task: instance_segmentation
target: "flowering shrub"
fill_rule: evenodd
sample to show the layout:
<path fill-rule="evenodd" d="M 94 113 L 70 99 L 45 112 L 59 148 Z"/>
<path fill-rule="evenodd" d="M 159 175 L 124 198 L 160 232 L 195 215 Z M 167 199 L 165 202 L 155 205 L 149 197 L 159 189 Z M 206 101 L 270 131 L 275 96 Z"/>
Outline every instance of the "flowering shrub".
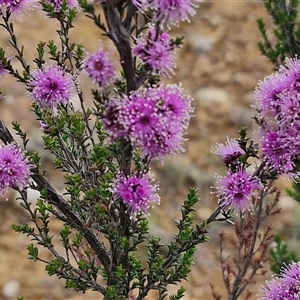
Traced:
<path fill-rule="evenodd" d="M 281 4 L 290 11 L 284 13 L 285 19 L 274 23 L 280 27 L 276 32 L 281 47 L 273 47 L 266 34 L 263 22 L 258 22 L 265 43 L 260 44 L 261 51 L 274 62 L 279 71 L 259 82 L 254 94 L 259 142 L 249 137 L 246 128 L 241 128 L 238 138 L 218 144 L 214 153 L 221 157 L 227 169 L 226 175 L 216 175 L 216 184 L 211 191 L 220 200 L 216 210 L 205 220 L 196 223 L 193 213 L 199 200 L 196 189 L 192 188 L 182 206 L 181 219 L 175 222 L 178 231 L 166 247 L 161 244 L 160 238 L 149 236 L 148 223 L 149 208 L 160 204 L 159 185 L 150 173 L 150 163 L 155 160 L 163 162 L 165 158 L 183 151 L 189 120 L 193 113 L 192 99 L 180 85 L 162 83 L 162 77 L 174 74 L 176 65 L 174 50 L 182 45 L 183 37 L 172 38 L 169 28 L 189 19 L 195 14 L 199 0 L 158 1 L 130 0 L 99 1 L 92 3 L 85 0 L 73 1 L 28 0 L 12 1 L 0 1 L 1 30 L 9 35 L 10 43 L 21 66 L 21 71 L 14 66 L 0 47 L 0 75 L 14 77 L 28 92 L 34 114 L 39 122 L 45 148 L 53 154 L 55 166 L 63 173 L 65 180 L 65 192 L 62 196 L 47 180 L 40 164 L 41 154 L 27 151 L 28 139 L 20 124 L 13 122 L 14 129 L 23 142 L 22 151 L 4 123 L 0 121 L 0 138 L 3 143 L 0 149 L 0 193 L 4 195 L 12 188 L 19 192 L 22 207 L 29 213 L 31 223 L 13 224 L 13 229 L 28 236 L 34 242 L 28 245 L 29 258 L 46 264 L 46 271 L 65 280 L 65 287 L 84 292 L 90 289 L 101 293 L 106 300 L 145 299 L 151 290 L 158 291 L 158 300 L 168 297 L 168 285 L 177 284 L 188 277 L 197 245 L 208 241 L 209 224 L 216 221 L 225 221 L 233 225 L 235 237 L 229 244 L 236 249 L 231 263 L 224 251 L 227 242 L 225 232 L 220 233 L 220 266 L 229 299 L 238 299 L 244 292 L 246 300 L 252 294 L 246 289 L 256 276 L 266 272 L 261 270 L 268 258 L 268 250 L 274 236 L 270 226 L 262 227 L 264 222 L 279 211 L 276 205 L 280 194 L 273 182 L 281 175 L 287 174 L 296 181 L 299 175 L 299 77 L 300 65 L 295 48 L 286 37 L 285 24 L 295 22 L 296 0 L 290 4 L 275 0 L 278 9 Z M 26 15 L 29 9 L 43 10 L 48 18 L 57 20 L 60 27 L 57 31 L 61 45 L 56 45 L 54 41 L 40 42 L 37 46 L 37 56 L 31 63 L 27 62 L 14 31 L 13 24 Z M 120 61 L 111 61 L 110 54 L 101 47 L 94 53 L 87 53 L 82 45 L 72 41 L 69 34 L 79 13 L 84 13 L 115 46 Z M 295 263 L 285 269 L 284 274 L 265 288 L 266 299 L 277 299 L 276 295 L 287 295 L 284 299 L 298 299 L 299 265 Z M 55 246 L 49 225 L 53 217 L 61 221 L 60 241 L 65 251 L 61 253 Z M 81 73 L 97 87 L 86 94 L 79 79 Z M 28 186 L 41 194 L 34 209 L 31 205 L 27 193 Z M 40 256 L 39 247 L 44 247 L 52 254 L 48 260 Z M 184 292 L 182 286 L 170 299 L 174 300 L 183 298 Z M 146 245 L 147 253 L 145 260 L 139 258 L 138 250 Z M 265 3 L 271 14 L 277 16 L 271 0 Z M 212 285 L 212 295 L 216 300 L 221 298 Z M 93 106 L 84 100 L 93 97 Z"/>

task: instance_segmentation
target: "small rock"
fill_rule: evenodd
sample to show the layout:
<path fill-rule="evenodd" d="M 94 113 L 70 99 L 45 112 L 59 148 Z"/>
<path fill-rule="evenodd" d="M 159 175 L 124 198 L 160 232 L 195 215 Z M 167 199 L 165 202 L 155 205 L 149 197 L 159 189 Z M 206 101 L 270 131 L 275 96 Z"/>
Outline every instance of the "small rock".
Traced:
<path fill-rule="evenodd" d="M 8 280 L 4 285 L 2 289 L 2 293 L 5 298 L 10 299 L 16 298 L 17 294 L 18 295 L 20 288 L 20 283 L 18 281 L 14 280 Z"/>
<path fill-rule="evenodd" d="M 213 80 L 219 84 L 228 84 L 232 79 L 232 71 L 229 69 L 223 69 L 225 70 L 221 70 L 218 72 L 213 73 L 212 76 Z"/>
<path fill-rule="evenodd" d="M 228 93 L 223 89 L 221 88 L 212 87 L 208 87 L 206 88 L 202 88 L 195 92 L 195 99 L 198 103 L 203 104 L 223 104 L 230 101 L 229 100 L 230 98 Z"/>
<path fill-rule="evenodd" d="M 280 199 L 279 206 L 281 207 L 283 211 L 290 212 L 297 212 L 295 211 L 299 210 L 299 204 L 293 199 L 289 196 L 288 195 L 284 195 L 280 197 Z M 290 215 L 288 219 L 291 221 L 291 218 Z"/>
<path fill-rule="evenodd" d="M 28 188 L 27 191 L 27 195 L 29 202 L 34 203 L 36 203 L 36 201 L 40 196 L 40 192 L 32 189 L 30 188 Z"/>
<path fill-rule="evenodd" d="M 193 33 L 194 34 L 188 34 L 186 40 L 188 45 L 190 46 L 192 51 L 197 52 L 210 52 L 213 48 L 214 42 L 213 37 L 206 35 L 202 35 L 198 33 L 197 34 Z"/>
<path fill-rule="evenodd" d="M 234 124 L 239 128 L 242 127 L 247 127 L 250 132 L 251 127 L 252 129 L 254 124 L 253 120 L 253 116 L 255 115 L 255 112 L 254 111 L 250 109 L 238 106 L 234 106 L 231 110 L 229 115 Z"/>
<path fill-rule="evenodd" d="M 251 90 L 255 88 L 256 83 L 256 79 L 247 72 L 237 72 L 233 77 L 233 78 L 237 83 L 242 85 L 244 89 L 249 89 Z"/>

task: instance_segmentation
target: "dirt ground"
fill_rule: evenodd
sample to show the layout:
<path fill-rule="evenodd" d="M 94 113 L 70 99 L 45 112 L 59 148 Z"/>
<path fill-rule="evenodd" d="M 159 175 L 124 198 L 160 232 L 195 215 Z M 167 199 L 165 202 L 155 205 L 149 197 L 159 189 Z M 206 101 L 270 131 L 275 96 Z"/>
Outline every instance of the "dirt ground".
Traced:
<path fill-rule="evenodd" d="M 174 34 L 184 34 L 185 44 L 182 50 L 178 51 L 178 64 L 176 75 L 165 81 L 178 83 L 182 82 L 184 89 L 193 96 L 196 110 L 189 129 L 189 140 L 186 144 L 187 149 L 185 153 L 169 159 L 163 166 L 157 163 L 152 166 L 161 187 L 160 191 L 162 199 L 160 208 L 151 212 L 151 234 L 159 235 L 166 242 L 170 239 L 175 230 L 173 222 L 180 215 L 180 205 L 183 201 L 189 186 L 196 186 L 202 199 L 197 211 L 197 219 L 202 220 L 208 217 L 217 206 L 216 200 L 210 195 L 210 186 L 214 186 L 214 174 L 225 172 L 219 157 L 210 153 L 216 142 L 225 142 L 226 136 L 235 137 L 240 127 L 247 126 L 249 132 L 255 129 L 252 118 L 256 112 L 249 106 L 254 102 L 252 94 L 257 82 L 272 71 L 272 65 L 260 53 L 257 47 L 260 36 L 256 24 L 256 19 L 263 17 L 270 27 L 271 21 L 267 15 L 261 1 L 207 1 L 200 4 L 197 15 L 190 24 L 186 23 L 172 30 Z M 100 295 L 91 291 L 84 295 L 65 290 L 62 282 L 55 277 L 48 277 L 42 263 L 34 263 L 27 259 L 27 246 L 29 242 L 25 236 L 14 233 L 10 224 L 27 221 L 27 217 L 14 199 L 15 194 L 11 194 L 10 200 L 0 200 L 0 299 L 15 299 L 19 295 L 28 300 L 89 299 L 101 299 Z M 218 233 L 222 230 L 230 231 L 230 225 L 212 224 L 209 228 L 210 241 L 204 245 L 200 245 L 195 256 L 195 262 L 188 282 L 183 283 L 187 290 L 185 300 L 207 300 L 212 299 L 209 283 L 214 284 L 217 290 L 223 295 L 222 299 L 227 299 L 217 258 L 218 252 Z M 28 98 L 21 85 L 13 83 L 4 77 L 1 81 L 1 90 L 6 97 L 0 101 L 0 115 L 8 124 L 13 120 L 18 120 L 27 131 L 31 139 L 30 148 L 42 151 L 43 147 L 39 134 L 39 126 L 30 110 Z M 48 22 L 42 14 L 34 14 L 24 17 L 23 22 L 14 24 L 21 43 L 25 45 L 25 52 L 28 60 L 35 55 L 35 44 L 41 39 L 55 39 L 56 22 Z M 282 233 L 284 238 L 295 249 L 299 248 L 297 244 L 300 237 L 300 229 L 296 222 L 300 212 L 299 207 L 283 193 L 281 203 L 282 213 L 275 218 L 274 231 Z M 82 15 L 78 19 L 78 24 L 73 35 L 75 40 L 83 43 L 90 52 L 96 50 L 100 44 L 102 37 L 89 20 Z M 47 175 L 51 181 L 58 189 L 62 189 L 62 177 L 50 166 Z M 257 277 L 257 284 L 250 287 L 254 294 L 254 300 L 259 286 L 271 275 L 267 273 L 264 277 Z M 0 44 L 9 47 L 6 34 L 0 30 Z M 60 224 L 53 221 L 53 231 L 59 232 Z M 279 183 L 282 187 L 290 185 L 288 180 Z M 51 158 L 45 153 L 45 166 Z M 32 199 L 37 196 L 32 192 Z"/>

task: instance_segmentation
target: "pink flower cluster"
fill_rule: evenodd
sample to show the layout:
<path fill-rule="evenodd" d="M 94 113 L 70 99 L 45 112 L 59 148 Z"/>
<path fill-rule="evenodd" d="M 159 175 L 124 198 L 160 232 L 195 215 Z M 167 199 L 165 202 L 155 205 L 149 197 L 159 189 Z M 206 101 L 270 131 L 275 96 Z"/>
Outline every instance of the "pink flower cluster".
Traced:
<path fill-rule="evenodd" d="M 250 209 L 252 196 L 255 190 L 261 188 L 262 186 L 258 178 L 247 171 L 246 167 L 238 160 L 245 152 L 240 147 L 237 140 L 227 138 L 227 142 L 224 144 L 217 144 L 217 148 L 214 153 L 222 156 L 224 162 L 230 169 L 225 176 L 216 175 L 217 186 L 214 192 L 219 197 L 220 205 L 226 208 L 230 208 L 238 212 L 242 212 Z"/>
<path fill-rule="evenodd" d="M 115 71 L 113 65 L 108 56 L 107 52 L 100 48 L 99 50 L 94 53 L 88 55 L 84 61 L 83 62 L 83 68 L 90 78 L 96 83 L 100 86 L 103 87 L 108 85 L 113 82 L 113 81 L 115 77 Z"/>
<path fill-rule="evenodd" d="M 300 62 L 297 58 L 292 59 L 287 59 L 285 65 L 281 66 L 278 72 L 266 77 L 263 81 L 259 82 L 254 95 L 256 100 L 255 107 L 258 112 L 261 125 L 259 133 L 262 145 L 262 154 L 266 162 L 270 169 L 278 174 L 288 174 L 293 177 L 296 176 L 295 171 L 295 165 L 296 161 L 299 157 L 300 151 L 300 136 L 299 134 L 300 126 Z"/>
<path fill-rule="evenodd" d="M 37 6 L 37 1 L 35 0 L 0 0 L 0 9 L 3 8 L 7 10 L 13 17 L 17 17 L 20 19 L 23 17 L 24 13 L 25 13 L 34 8 Z"/>
<path fill-rule="evenodd" d="M 216 188 L 219 199 L 221 205 L 225 208 L 229 207 L 238 212 L 242 212 L 250 209 L 251 204 L 251 200 L 255 189 L 258 189 L 262 187 L 261 183 L 257 177 L 250 174 L 243 166 L 239 166 L 237 170 L 233 171 L 233 170 L 228 171 L 227 176 L 221 176 L 217 175 L 217 181 L 218 187 Z"/>
<path fill-rule="evenodd" d="M 118 199 L 119 197 L 123 203 L 127 204 L 132 215 L 136 215 L 140 213 L 148 214 L 148 210 L 150 206 L 150 203 L 160 204 L 160 198 L 158 194 L 157 195 L 158 185 L 156 184 L 152 184 L 152 180 L 149 174 L 140 176 L 134 175 L 128 177 L 122 174 L 121 174 L 112 185 L 113 187 L 112 189 Z"/>
<path fill-rule="evenodd" d="M 262 291 L 264 294 L 263 296 L 258 298 L 258 300 L 295 300 L 300 299 L 300 263 L 297 262 L 283 268 L 280 275 L 275 277 L 271 280 L 267 282 L 267 286 L 262 289 Z"/>
<path fill-rule="evenodd" d="M 65 104 L 69 103 L 72 95 L 76 90 L 75 84 L 71 75 L 61 68 L 55 65 L 44 66 L 40 69 L 34 70 L 31 74 L 28 84 L 28 88 L 30 92 L 30 96 L 32 100 L 38 104 L 39 106 L 44 108 L 47 107 L 52 109 L 56 108 L 60 104 Z"/>
<path fill-rule="evenodd" d="M 165 32 L 161 32 L 152 27 L 149 30 L 148 36 L 142 36 L 137 40 L 137 44 L 134 48 L 134 54 L 142 60 L 146 64 L 151 67 L 154 72 L 161 72 L 167 75 L 174 74 L 174 70 L 173 70 L 176 66 L 175 60 L 173 52 L 174 46 L 171 46 L 170 35 Z"/>
<path fill-rule="evenodd" d="M 219 143 L 217 143 L 216 148 L 216 150 L 212 152 L 214 153 L 221 156 L 222 156 L 224 162 L 226 166 L 230 167 L 235 166 L 238 164 L 238 158 L 244 154 L 245 154 L 244 150 L 241 149 L 239 145 L 237 140 L 233 139 L 229 139 L 227 136 L 227 140 L 225 144 Z"/>
<path fill-rule="evenodd" d="M 203 1 L 201 0 L 144 0 L 133 0 L 133 3 L 139 10 L 144 11 L 150 9 L 154 10 L 156 13 L 156 18 L 165 24 L 172 25 L 178 25 L 180 21 L 190 21 L 190 16 L 196 15 L 196 10 L 197 6 L 195 3 Z"/>
<path fill-rule="evenodd" d="M 7 10 L 13 17 L 17 17 L 18 19 L 22 19 L 23 15 L 33 9 L 38 8 L 42 9 L 42 5 L 41 4 L 40 5 L 38 0 L 0 0 L 0 9 L 3 8 Z M 62 9 L 64 4 L 65 4 L 68 9 L 73 9 L 80 10 L 80 8 L 79 4 L 77 0 L 45 0 L 42 2 L 46 4 L 52 6 L 54 11 L 58 12 Z"/>
<path fill-rule="evenodd" d="M 68 6 L 68 9 L 74 9 L 79 10 L 80 8 L 79 4 L 77 0 L 44 0 L 45 3 L 49 5 L 53 6 L 53 8 L 55 12 L 59 12 L 63 7 L 63 6 L 65 3 L 67 8 Z"/>
<path fill-rule="evenodd" d="M 120 138 L 128 138 L 134 146 L 140 147 L 144 156 L 155 157 L 164 157 L 168 155 L 180 152 L 184 150 L 181 145 L 185 140 L 183 136 L 187 127 L 192 111 L 191 102 L 191 98 L 183 93 L 182 87 L 174 85 L 163 85 L 133 92 L 130 96 L 127 96 L 112 103 L 107 107 L 103 121 L 105 128 L 113 139 Z"/>
<path fill-rule="evenodd" d="M 14 188 L 22 189 L 28 186 L 29 182 L 29 178 L 31 173 L 30 168 L 34 167 L 30 163 L 20 148 L 13 144 L 4 145 L 0 146 L 0 194 L 5 195 L 9 189 Z"/>

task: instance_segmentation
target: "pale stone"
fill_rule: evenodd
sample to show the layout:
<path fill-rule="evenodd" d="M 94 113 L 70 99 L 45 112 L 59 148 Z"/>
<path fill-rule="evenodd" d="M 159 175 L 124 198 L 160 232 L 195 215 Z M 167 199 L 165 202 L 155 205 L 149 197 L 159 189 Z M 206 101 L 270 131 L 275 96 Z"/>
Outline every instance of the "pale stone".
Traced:
<path fill-rule="evenodd" d="M 17 297 L 20 290 L 20 283 L 18 281 L 14 280 L 8 280 L 4 285 L 2 289 L 2 293 L 4 297 L 8 299 L 12 299 Z"/>
<path fill-rule="evenodd" d="M 208 88 L 203 88 L 198 90 L 195 94 L 195 100 L 201 104 L 214 104 L 218 103 L 221 104 L 229 102 L 230 97 L 228 93 L 227 93 L 225 89 L 214 87 L 206 87 Z"/>

